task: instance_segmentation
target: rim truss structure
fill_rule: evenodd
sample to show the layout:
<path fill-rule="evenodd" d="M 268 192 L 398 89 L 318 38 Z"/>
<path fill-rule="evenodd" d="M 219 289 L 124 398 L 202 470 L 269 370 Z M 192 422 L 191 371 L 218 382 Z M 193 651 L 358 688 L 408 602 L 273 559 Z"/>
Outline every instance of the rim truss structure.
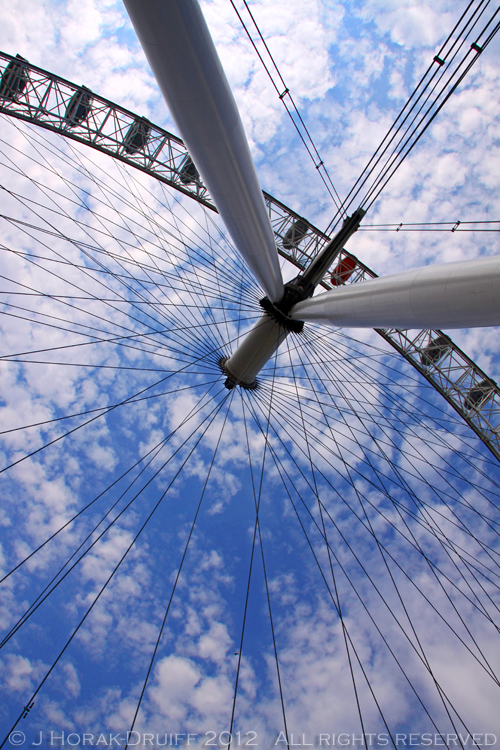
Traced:
<path fill-rule="evenodd" d="M 439 330 L 424 330 L 418 331 L 391 329 L 376 329 L 376 331 L 431 383 L 462 417 L 500 461 L 500 390 L 496 382 L 487 376 L 452 340 L 449 336 Z M 330 281 L 336 286 L 342 283 L 354 283 L 378 276 L 374 272 L 346 250 L 342 250 Z M 346 280 L 351 268 L 355 269 L 351 277 Z"/>
<path fill-rule="evenodd" d="M 0 112 L 37 125 L 89 146 L 146 173 L 191 197 L 213 211 L 217 211 L 181 139 L 145 119 L 95 94 L 84 86 L 79 86 L 30 64 L 22 58 L 0 52 Z M 430 382 L 461 416 L 500 461 L 500 388 L 446 334 L 438 330 L 407 331 L 394 329 L 376 329 L 378 333 Z M 279 254 L 301 270 L 305 269 L 329 239 L 327 235 L 272 196 L 263 192 L 275 236 Z M 350 252 L 343 249 L 335 261 L 335 268 L 326 273 L 321 283 L 325 289 L 378 276 Z"/>

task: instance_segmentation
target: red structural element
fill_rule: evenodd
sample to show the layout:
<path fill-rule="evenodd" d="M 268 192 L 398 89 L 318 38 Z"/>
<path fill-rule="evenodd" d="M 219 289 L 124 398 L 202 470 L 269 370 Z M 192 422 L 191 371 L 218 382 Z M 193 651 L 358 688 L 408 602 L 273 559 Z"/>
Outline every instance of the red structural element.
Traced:
<path fill-rule="evenodd" d="M 331 283 L 334 286 L 338 286 L 344 284 L 351 276 L 357 265 L 356 260 L 349 256 L 345 256 L 338 264 L 332 272 Z"/>

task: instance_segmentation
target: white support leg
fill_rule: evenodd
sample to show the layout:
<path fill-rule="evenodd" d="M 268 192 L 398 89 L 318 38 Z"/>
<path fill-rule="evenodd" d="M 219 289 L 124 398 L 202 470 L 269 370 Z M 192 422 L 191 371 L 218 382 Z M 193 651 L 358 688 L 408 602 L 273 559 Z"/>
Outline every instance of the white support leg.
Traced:
<path fill-rule="evenodd" d="M 231 384 L 250 388 L 255 387 L 257 375 L 265 364 L 270 360 L 289 333 L 279 322 L 265 313 L 247 335 L 232 356 L 221 365 Z"/>
<path fill-rule="evenodd" d="M 298 303 L 292 309 L 290 317 L 296 320 L 321 322 L 344 327 L 412 329 L 448 329 L 493 326 L 500 326 L 500 256 L 479 258 L 471 261 L 432 265 L 398 274 L 349 285 L 323 293 Z"/>
<path fill-rule="evenodd" d="M 165 101 L 194 162 L 215 203 L 236 246 L 270 299 L 277 302 L 284 294 L 282 278 L 274 236 L 238 110 L 201 10 L 197 0 L 123 0 Z"/>

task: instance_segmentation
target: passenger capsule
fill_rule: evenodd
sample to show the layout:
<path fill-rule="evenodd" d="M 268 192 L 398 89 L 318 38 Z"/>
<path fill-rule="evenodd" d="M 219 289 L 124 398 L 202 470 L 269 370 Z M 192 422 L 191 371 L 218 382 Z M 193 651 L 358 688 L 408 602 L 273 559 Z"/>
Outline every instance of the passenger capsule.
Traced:
<path fill-rule="evenodd" d="M 465 399 L 465 404 L 468 409 L 478 408 L 491 392 L 492 387 L 491 382 L 485 379 L 471 387 Z"/>
<path fill-rule="evenodd" d="M 133 154 L 144 148 L 148 141 L 151 129 L 151 125 L 146 120 L 137 118 L 130 126 L 124 139 L 123 146 L 125 150 L 128 154 Z"/>
<path fill-rule="evenodd" d="M 283 247 L 288 250 L 291 250 L 295 246 L 299 244 L 306 235 L 309 229 L 308 223 L 300 219 L 297 219 L 289 230 L 288 230 L 283 239 Z"/>
<path fill-rule="evenodd" d="M 420 360 L 422 364 L 427 367 L 434 365 L 441 360 L 450 347 L 450 343 L 445 336 L 439 336 L 429 342 L 429 344 L 420 353 Z"/>
<path fill-rule="evenodd" d="M 339 262 L 332 272 L 330 281 L 333 286 L 338 286 L 346 283 L 353 273 L 357 266 L 357 263 L 355 259 L 349 256 L 344 256 Z"/>
<path fill-rule="evenodd" d="M 67 123 L 70 127 L 80 125 L 87 119 L 91 110 L 92 102 L 91 90 L 84 86 L 82 86 L 79 90 L 74 93 L 70 100 L 66 109 L 65 116 Z"/>
<path fill-rule="evenodd" d="M 7 64 L 0 81 L 0 98 L 9 99 L 14 102 L 24 90 L 28 81 L 28 73 L 25 66 L 21 63 L 28 63 L 28 61 L 17 53 L 16 59 L 23 62 L 20 63 L 13 60 Z"/>
<path fill-rule="evenodd" d="M 187 154 L 184 159 L 180 167 L 179 171 L 179 175 L 181 182 L 185 185 L 191 184 L 197 182 L 199 179 L 199 174 L 189 154 Z"/>

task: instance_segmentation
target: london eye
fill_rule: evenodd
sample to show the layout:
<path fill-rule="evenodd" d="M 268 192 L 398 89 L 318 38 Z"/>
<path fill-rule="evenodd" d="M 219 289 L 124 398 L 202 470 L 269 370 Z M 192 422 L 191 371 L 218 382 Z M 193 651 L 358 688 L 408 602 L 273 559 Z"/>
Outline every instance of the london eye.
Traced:
<path fill-rule="evenodd" d="M 375 69 L 372 99 L 356 123 L 356 62 L 346 68 L 352 99 L 343 107 L 341 83 L 325 79 L 322 93 L 294 95 L 295 70 L 290 51 L 280 46 L 268 3 L 204 3 L 208 28 L 196 0 L 126 0 L 128 10 L 176 126 L 157 124 L 166 115 L 158 97 L 147 116 L 113 97 L 33 63 L 29 48 L 0 53 L 2 384 L 1 620 L 2 744 L 110 744 L 234 746 L 398 746 L 402 744 L 495 745 L 499 735 L 499 610 L 500 392 L 495 381 L 500 280 L 494 151 L 479 148 L 498 126 L 498 108 L 490 95 L 499 74 L 494 55 L 499 9 L 482 0 L 442 13 L 444 27 L 410 51 L 411 32 L 387 10 L 378 27 L 368 12 L 329 7 L 293 28 L 300 42 L 320 26 L 327 70 L 355 47 Z M 208 27 L 212 29 L 251 139 L 258 172 Z M 391 55 L 400 47 L 406 68 L 369 57 L 383 41 Z M 258 91 L 262 105 L 250 120 L 245 97 Z M 144 60 L 128 20 L 126 48 Z M 237 34 L 232 58 L 225 51 L 227 30 Z M 292 119 L 275 115 L 284 104 Z M 325 40 L 336 23 L 336 43 Z"/>

